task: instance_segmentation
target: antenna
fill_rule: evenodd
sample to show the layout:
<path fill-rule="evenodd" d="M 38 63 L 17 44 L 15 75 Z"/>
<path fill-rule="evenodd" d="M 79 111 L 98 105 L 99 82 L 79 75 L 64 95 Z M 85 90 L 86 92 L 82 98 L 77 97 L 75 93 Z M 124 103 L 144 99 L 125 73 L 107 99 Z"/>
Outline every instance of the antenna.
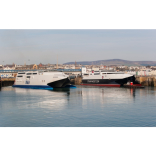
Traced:
<path fill-rule="evenodd" d="M 75 62 L 75 68 L 77 64 L 76 63 L 76 59 Z"/>
<path fill-rule="evenodd" d="M 58 68 L 58 54 L 57 56 L 57 70 Z"/>

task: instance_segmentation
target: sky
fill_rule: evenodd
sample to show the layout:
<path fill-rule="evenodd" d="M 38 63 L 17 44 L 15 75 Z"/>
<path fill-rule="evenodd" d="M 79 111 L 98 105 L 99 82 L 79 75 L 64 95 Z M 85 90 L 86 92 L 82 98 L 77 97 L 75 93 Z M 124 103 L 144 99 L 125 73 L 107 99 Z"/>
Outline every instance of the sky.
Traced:
<path fill-rule="evenodd" d="M 38 63 L 48 64 L 46 63 L 56 64 L 58 59 L 58 63 L 62 64 L 67 62 L 90 61 L 102 60 L 113 59 L 121 59 L 133 61 L 156 61 L 156 30 L 152 29 L 135 29 L 137 30 L 131 29 L 63 29 L 5 29 L 0 29 L 0 64 L 10 64 L 14 63 L 23 65 L 24 63 L 29 64 L 40 64 Z"/>

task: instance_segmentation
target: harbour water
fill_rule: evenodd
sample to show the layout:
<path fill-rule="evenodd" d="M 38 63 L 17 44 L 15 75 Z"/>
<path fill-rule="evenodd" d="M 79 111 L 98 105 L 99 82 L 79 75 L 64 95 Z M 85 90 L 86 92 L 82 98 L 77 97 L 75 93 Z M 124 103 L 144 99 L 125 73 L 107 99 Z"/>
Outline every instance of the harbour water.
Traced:
<path fill-rule="evenodd" d="M 77 86 L 77 88 L 68 89 L 64 90 L 52 90 L 22 89 L 18 88 L 6 87 L 1 88 L 0 93 L 0 127 L 156 127 L 156 87 L 147 87 L 144 89 L 116 88 L 98 87 L 91 87 Z"/>

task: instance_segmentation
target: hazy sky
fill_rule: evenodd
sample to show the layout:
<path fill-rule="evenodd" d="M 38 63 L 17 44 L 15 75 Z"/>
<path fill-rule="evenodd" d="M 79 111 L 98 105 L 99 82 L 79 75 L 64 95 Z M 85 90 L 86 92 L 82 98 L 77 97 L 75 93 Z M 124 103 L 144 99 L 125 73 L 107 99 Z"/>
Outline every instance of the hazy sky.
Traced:
<path fill-rule="evenodd" d="M 105 30 L 107 29 L 99 30 L 39 30 L 0 30 L 0 64 L 13 64 L 11 63 L 20 64 L 25 64 L 23 63 L 30 64 L 37 63 L 35 64 L 44 63 L 48 63 L 55 64 L 57 61 L 57 54 L 58 56 L 58 63 L 64 63 L 74 61 L 92 61 L 110 59 L 122 59 L 134 61 L 156 61 L 156 30 Z"/>

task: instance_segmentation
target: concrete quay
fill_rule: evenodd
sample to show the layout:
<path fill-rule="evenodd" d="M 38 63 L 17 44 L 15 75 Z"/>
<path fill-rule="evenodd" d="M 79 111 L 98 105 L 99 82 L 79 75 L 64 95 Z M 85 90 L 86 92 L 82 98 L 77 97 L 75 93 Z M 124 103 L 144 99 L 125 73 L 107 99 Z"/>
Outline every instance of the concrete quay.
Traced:
<path fill-rule="evenodd" d="M 14 84 L 15 78 L 3 78 L 1 79 L 0 80 L 0 89 L 1 87 L 12 86 Z"/>
<path fill-rule="evenodd" d="M 136 80 L 141 84 L 144 86 L 152 86 L 156 87 L 156 76 L 136 76 Z"/>
<path fill-rule="evenodd" d="M 82 77 L 80 76 L 77 77 L 73 79 L 70 79 L 71 83 L 72 84 L 76 85 L 80 85 L 82 82 Z"/>

